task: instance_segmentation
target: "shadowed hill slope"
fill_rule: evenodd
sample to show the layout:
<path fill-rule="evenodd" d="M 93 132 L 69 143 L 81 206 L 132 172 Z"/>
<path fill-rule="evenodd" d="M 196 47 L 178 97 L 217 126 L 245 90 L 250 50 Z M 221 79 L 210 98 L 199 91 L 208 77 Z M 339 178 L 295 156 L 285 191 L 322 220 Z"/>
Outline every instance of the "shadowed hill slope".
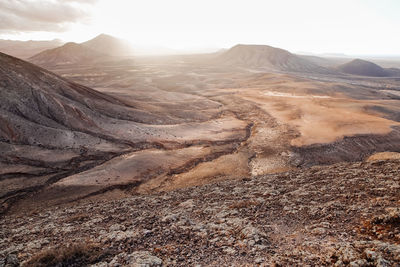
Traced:
<path fill-rule="evenodd" d="M 45 146 L 63 145 L 63 140 L 72 146 L 76 146 L 73 141 L 78 134 L 67 135 L 65 131 L 77 131 L 98 136 L 113 136 L 112 130 L 107 125 L 113 120 L 152 123 L 163 119 L 144 111 L 140 111 L 126 105 L 120 100 L 78 84 L 70 82 L 50 72 L 28 63 L 0 53 L 0 80 L 1 92 L 0 103 L 2 111 L 1 137 L 10 140 L 26 144 L 36 143 Z M 32 132 L 33 128 L 37 130 Z"/>

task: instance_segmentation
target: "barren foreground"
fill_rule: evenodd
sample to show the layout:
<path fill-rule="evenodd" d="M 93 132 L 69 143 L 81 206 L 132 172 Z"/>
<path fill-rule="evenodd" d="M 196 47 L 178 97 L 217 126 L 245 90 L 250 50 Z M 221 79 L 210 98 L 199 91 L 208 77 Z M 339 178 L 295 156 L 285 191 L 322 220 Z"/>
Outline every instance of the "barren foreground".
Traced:
<path fill-rule="evenodd" d="M 364 163 L 338 164 L 327 167 L 313 167 L 309 169 L 243 179 L 239 181 L 227 181 L 165 193 L 137 196 L 115 201 L 97 201 L 81 204 L 77 203 L 62 207 L 33 211 L 28 214 L 14 214 L 1 220 L 0 254 L 8 264 L 21 262 L 26 266 L 56 265 L 61 266 L 78 266 L 94 264 L 94 266 L 206 266 L 235 266 L 306 265 L 397 266 L 400 261 L 400 175 L 400 162 L 388 160 Z"/>

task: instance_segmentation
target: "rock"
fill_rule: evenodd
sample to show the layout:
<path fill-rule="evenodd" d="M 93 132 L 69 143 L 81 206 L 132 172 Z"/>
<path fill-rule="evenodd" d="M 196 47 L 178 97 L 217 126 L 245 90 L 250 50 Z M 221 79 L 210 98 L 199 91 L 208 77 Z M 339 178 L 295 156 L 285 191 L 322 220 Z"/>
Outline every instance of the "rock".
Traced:
<path fill-rule="evenodd" d="M 161 259 L 152 255 L 147 251 L 137 251 L 132 253 L 127 256 L 127 262 L 128 266 L 135 267 L 153 267 L 162 266 L 163 263 Z"/>
<path fill-rule="evenodd" d="M 368 262 L 367 261 L 363 259 L 361 259 L 354 261 L 350 262 L 349 266 L 350 265 L 352 267 L 360 267 L 367 266 L 368 264 Z"/>
<path fill-rule="evenodd" d="M 230 247 L 223 249 L 224 252 L 229 255 L 233 255 L 236 254 L 236 250 Z"/>
<path fill-rule="evenodd" d="M 255 242 L 256 243 L 265 235 L 262 233 L 256 228 L 252 226 L 246 226 L 241 232 L 246 238 L 251 240 Z M 253 243 L 252 245 L 254 245 Z"/>
<path fill-rule="evenodd" d="M 194 201 L 193 199 L 190 199 L 186 201 L 179 204 L 179 206 L 187 209 L 191 209 L 195 206 Z"/>
<path fill-rule="evenodd" d="M 391 266 L 390 262 L 389 262 L 380 256 L 379 256 L 376 262 L 376 266 L 379 267 L 387 267 Z"/>
<path fill-rule="evenodd" d="M 122 225 L 118 224 L 115 224 L 109 227 L 109 231 L 117 231 L 122 230 L 120 231 L 125 231 L 126 227 Z"/>
<path fill-rule="evenodd" d="M 378 254 L 374 251 L 370 250 L 365 250 L 365 254 L 367 258 L 368 259 L 374 261 L 376 259 L 377 255 Z"/>
<path fill-rule="evenodd" d="M 5 261 L 5 265 L 3 266 L 8 267 L 15 267 L 20 266 L 20 263 L 17 256 L 13 254 L 11 254 L 7 256 Z"/>
<path fill-rule="evenodd" d="M 178 217 L 176 214 L 171 214 L 169 215 L 168 215 L 162 218 L 161 221 L 164 222 L 172 222 L 177 221 Z"/>
<path fill-rule="evenodd" d="M 40 242 L 36 241 L 32 241 L 34 242 L 30 242 L 26 244 L 26 247 L 30 250 L 40 249 L 41 247 L 41 246 Z"/>
<path fill-rule="evenodd" d="M 321 235 L 326 233 L 326 229 L 321 227 L 316 227 L 318 228 L 314 228 L 312 231 L 312 233 L 317 235 Z"/>
<path fill-rule="evenodd" d="M 260 264 L 264 262 L 265 260 L 263 258 L 259 257 L 260 258 L 256 258 L 254 262 L 258 264 Z"/>
<path fill-rule="evenodd" d="M 89 266 L 94 267 L 109 267 L 110 265 L 106 262 L 101 262 L 97 263 Z"/>
<path fill-rule="evenodd" d="M 110 240 L 118 242 L 124 241 L 130 238 L 136 237 L 137 233 L 136 231 L 115 231 L 110 233 L 106 236 L 106 240 Z"/>

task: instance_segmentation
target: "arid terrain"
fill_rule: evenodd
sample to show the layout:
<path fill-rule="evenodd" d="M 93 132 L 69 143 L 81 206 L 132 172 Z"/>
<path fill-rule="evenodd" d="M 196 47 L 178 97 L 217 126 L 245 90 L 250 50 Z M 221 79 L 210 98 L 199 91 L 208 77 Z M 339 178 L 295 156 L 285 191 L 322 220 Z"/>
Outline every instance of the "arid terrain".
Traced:
<path fill-rule="evenodd" d="M 76 266 L 95 263 L 99 266 L 115 266 L 128 264 L 130 258 L 142 258 L 167 265 L 257 265 L 284 264 L 340 265 L 353 263 L 357 266 L 389 266 L 400 260 L 399 237 L 399 164 L 396 152 L 400 152 L 400 79 L 395 77 L 355 76 L 330 67 L 324 67 L 281 49 L 265 46 L 238 45 L 227 51 L 216 54 L 123 58 L 102 53 L 91 46 L 70 43 L 29 58 L 40 67 L 0 53 L 0 199 L 1 203 L 0 264 L 18 260 L 28 266 L 46 250 L 61 245 L 81 246 L 87 242 L 87 254 L 96 251 L 93 257 L 83 254 L 74 258 Z M 69 57 L 73 53 L 64 49 L 78 51 L 76 57 Z"/>
<path fill-rule="evenodd" d="M 400 193 L 399 160 L 379 160 L 362 163 L 344 163 L 323 167 L 313 167 L 305 170 L 233 180 L 157 194 L 139 195 L 113 201 L 101 201 L 92 198 L 90 202 L 84 202 L 41 210 L 32 210 L 26 214 L 16 214 L 5 217 L 0 223 L 2 231 L 0 235 L 0 253 L 5 256 L 3 262 L 16 267 L 19 263 L 26 266 L 248 266 L 397 266 L 400 261 Z"/>

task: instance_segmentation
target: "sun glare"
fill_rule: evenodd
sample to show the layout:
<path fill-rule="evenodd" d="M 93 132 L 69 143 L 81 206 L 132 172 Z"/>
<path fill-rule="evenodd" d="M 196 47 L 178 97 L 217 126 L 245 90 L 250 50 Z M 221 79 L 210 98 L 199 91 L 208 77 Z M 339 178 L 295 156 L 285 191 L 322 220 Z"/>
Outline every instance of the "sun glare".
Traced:
<path fill-rule="evenodd" d="M 167 1 L 153 0 L 144 1 L 100 0 L 89 6 L 82 7 L 90 16 L 79 23 L 73 23 L 68 26 L 68 30 L 61 32 L 34 32 L 19 34 L 4 33 L 5 37 L 12 39 L 49 39 L 60 38 L 66 41 L 83 42 L 103 32 L 128 40 L 135 45 L 178 49 L 215 48 L 228 48 L 239 43 L 266 44 L 287 49 L 293 52 L 304 51 L 317 53 L 332 52 L 355 54 L 398 54 L 400 38 L 394 31 L 393 26 L 400 23 L 400 17 L 396 15 L 400 5 L 397 1 L 350 1 L 323 1 L 311 0 L 299 1 L 283 0 L 279 1 L 271 0 L 230 1 L 226 0 L 213 1 L 209 0 L 196 1 L 171 0 Z"/>

